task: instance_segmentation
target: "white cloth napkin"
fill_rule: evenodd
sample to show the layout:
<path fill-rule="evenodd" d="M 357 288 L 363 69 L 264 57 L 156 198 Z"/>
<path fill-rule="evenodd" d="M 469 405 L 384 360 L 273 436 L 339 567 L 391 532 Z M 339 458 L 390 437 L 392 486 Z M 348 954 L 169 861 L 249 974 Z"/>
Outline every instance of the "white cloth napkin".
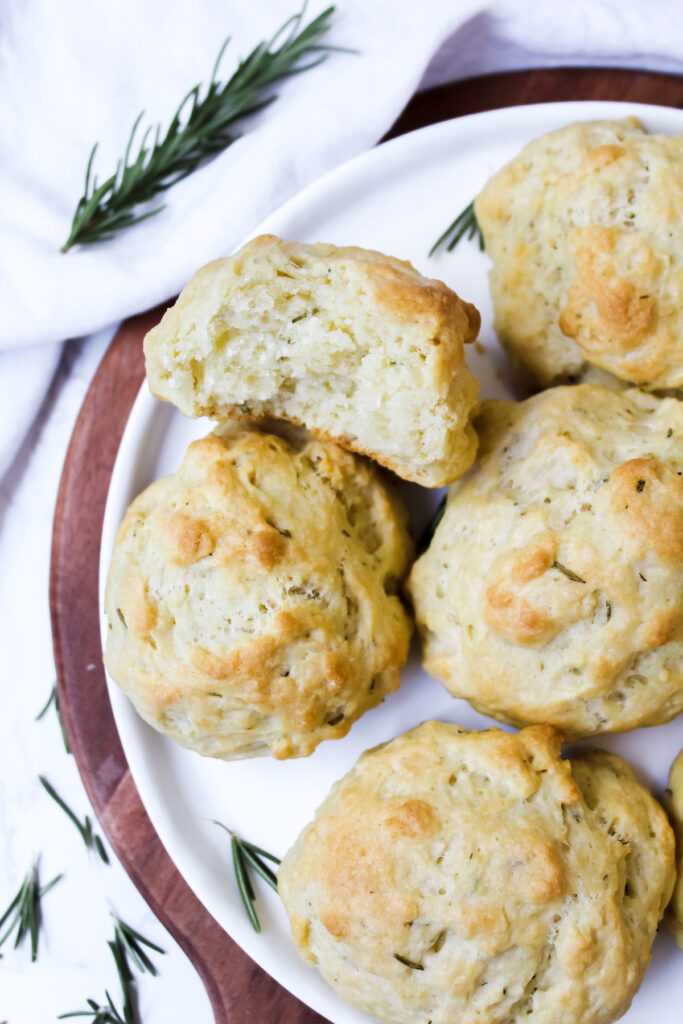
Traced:
<path fill-rule="evenodd" d="M 255 43 L 270 36 L 293 12 L 293 0 L 264 0 L 228 5 L 222 0 L 125 0 L 97 5 L 88 0 L 6 0 L 0 21 L 0 350 L 33 346 L 29 360 L 0 356 L 0 403 L 5 419 L 0 437 L 0 471 L 9 464 L 37 409 L 56 360 L 53 352 L 34 347 L 89 333 L 174 295 L 202 262 L 231 251 L 262 218 L 312 179 L 377 142 L 418 86 L 508 67 L 560 63 L 606 63 L 680 70 L 683 66 L 683 9 L 678 1 L 575 0 L 571 3 L 464 0 L 340 0 L 327 41 L 359 52 L 333 54 L 323 65 L 283 84 L 276 102 L 251 120 L 239 141 L 165 195 L 165 212 L 107 242 L 62 253 L 93 141 L 100 142 L 94 165 L 101 179 L 112 172 L 137 113 L 145 110 L 144 124 L 167 123 L 181 97 L 195 83 L 206 82 L 222 39 L 232 35 L 219 72 L 225 78 Z M 324 8 L 315 0 L 305 17 L 307 22 Z"/>

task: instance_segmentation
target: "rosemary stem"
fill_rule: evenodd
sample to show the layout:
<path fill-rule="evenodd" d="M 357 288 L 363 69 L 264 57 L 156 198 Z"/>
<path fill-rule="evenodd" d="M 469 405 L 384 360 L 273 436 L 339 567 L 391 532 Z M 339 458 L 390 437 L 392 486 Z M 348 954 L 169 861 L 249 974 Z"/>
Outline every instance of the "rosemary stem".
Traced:
<path fill-rule="evenodd" d="M 112 238 L 117 232 L 161 212 L 163 204 L 145 208 L 162 193 L 232 144 L 239 136 L 236 126 L 265 108 L 276 99 L 273 86 L 319 65 L 331 52 L 344 49 L 320 42 L 328 31 L 335 8 L 331 5 L 305 25 L 306 3 L 289 18 L 271 38 L 258 44 L 238 65 L 226 82 L 218 81 L 218 68 L 229 42 L 229 36 L 220 47 L 208 85 L 203 92 L 198 83 L 184 95 L 165 131 L 158 124 L 153 132 L 149 126 L 136 141 L 143 114 L 138 115 L 130 131 L 124 154 L 113 173 L 98 185 L 93 169 L 97 143 L 92 148 L 87 162 L 83 195 L 78 201 L 67 240 L 61 248 L 64 253 L 77 244 L 87 244 Z"/>

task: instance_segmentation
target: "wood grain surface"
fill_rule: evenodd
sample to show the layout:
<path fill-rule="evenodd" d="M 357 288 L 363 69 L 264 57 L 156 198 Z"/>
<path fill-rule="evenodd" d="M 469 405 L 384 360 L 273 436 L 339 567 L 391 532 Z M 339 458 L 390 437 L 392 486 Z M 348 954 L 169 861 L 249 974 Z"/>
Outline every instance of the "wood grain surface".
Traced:
<path fill-rule="evenodd" d="M 110 707 L 101 660 L 98 607 L 98 573 L 100 536 L 109 483 L 123 428 L 144 375 L 141 339 L 158 320 L 163 310 L 155 309 L 126 321 L 116 335 L 93 380 L 76 423 L 63 470 L 54 520 L 50 591 L 53 639 L 61 707 L 68 736 L 92 806 L 115 852 L 147 902 L 189 956 L 207 988 L 217 1024 L 235 1024 L 244 1020 L 246 1006 L 251 1024 L 324 1024 L 324 1019 L 298 1001 L 255 965 L 229 938 L 191 892 L 166 853 L 145 812 L 126 763 Z M 416 95 L 385 138 L 390 138 L 433 122 L 484 110 L 537 102 L 585 99 L 619 100 L 683 107 L 683 77 L 610 69 L 549 69 L 474 78 Z"/>

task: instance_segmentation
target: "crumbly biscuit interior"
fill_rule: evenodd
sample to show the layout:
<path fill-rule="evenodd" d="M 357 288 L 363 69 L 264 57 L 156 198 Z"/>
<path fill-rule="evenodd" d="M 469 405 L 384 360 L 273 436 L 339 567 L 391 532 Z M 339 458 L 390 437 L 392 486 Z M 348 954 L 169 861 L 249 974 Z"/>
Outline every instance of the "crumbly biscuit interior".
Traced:
<path fill-rule="evenodd" d="M 244 253 L 201 270 L 160 328 L 149 333 L 146 343 L 150 381 L 156 394 L 176 403 L 188 415 L 261 417 L 265 414 L 304 424 L 315 433 L 371 455 L 403 475 L 424 476 L 424 483 L 453 479 L 471 463 L 477 442 L 469 421 L 479 387 L 464 363 L 463 342 L 475 339 L 479 314 L 438 282 L 427 282 L 408 265 L 377 254 L 328 246 L 252 245 Z M 202 308 L 188 315 L 199 295 Z"/>

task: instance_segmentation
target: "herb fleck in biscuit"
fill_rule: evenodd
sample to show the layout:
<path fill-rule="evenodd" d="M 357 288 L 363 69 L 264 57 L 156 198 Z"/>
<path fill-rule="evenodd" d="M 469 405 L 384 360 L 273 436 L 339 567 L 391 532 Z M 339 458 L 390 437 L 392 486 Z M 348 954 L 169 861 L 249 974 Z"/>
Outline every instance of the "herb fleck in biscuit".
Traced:
<path fill-rule="evenodd" d="M 590 385 L 550 389 L 522 403 L 487 401 L 477 421 L 481 459 L 466 479 L 451 488 L 445 513 L 429 548 L 412 569 L 409 586 L 424 644 L 425 667 L 452 692 L 497 718 L 519 724 L 550 722 L 572 737 L 663 723 L 683 709 L 683 403 L 634 390 L 618 393 Z"/>
<path fill-rule="evenodd" d="M 490 279 L 498 337 L 518 362 L 543 386 L 583 376 L 589 363 L 649 389 L 683 387 L 683 136 L 647 135 L 633 117 L 621 122 L 576 123 L 535 140 L 488 182 L 474 205 L 494 265 Z"/>
<path fill-rule="evenodd" d="M 680 751 L 671 768 L 669 779 L 669 807 L 671 819 L 676 833 L 677 849 L 677 878 L 671 902 L 668 909 L 668 922 L 679 946 L 683 949 L 683 750 Z"/>
<path fill-rule="evenodd" d="M 106 590 L 106 614 L 110 623 L 104 663 L 148 723 L 201 754 L 228 759 L 266 754 L 285 758 L 309 755 L 322 740 L 342 737 L 361 714 L 399 686 L 399 670 L 406 657 L 412 626 L 396 594 L 412 553 L 404 512 L 370 463 L 329 443 L 303 439 L 298 443 L 248 427 L 229 425 L 190 446 L 178 473 L 150 485 L 131 505 L 117 535 Z"/>
<path fill-rule="evenodd" d="M 481 322 L 477 310 L 440 282 L 422 277 L 409 263 L 360 248 L 285 242 L 270 235 L 253 239 L 232 257 L 210 263 L 196 274 L 158 326 L 148 333 L 144 343 L 149 385 L 155 396 L 174 403 L 188 416 L 208 415 L 214 418 L 272 416 L 303 424 L 317 436 L 370 456 L 406 479 L 437 487 L 460 476 L 473 461 L 477 440 L 469 419 L 477 404 L 478 384 L 464 362 L 464 343 L 474 341 Z"/>
<path fill-rule="evenodd" d="M 362 756 L 349 775 L 337 783 L 282 863 L 277 881 L 298 948 L 347 1002 L 389 1024 L 559 1024 L 609 1024 L 627 1011 L 649 961 L 652 941 L 672 889 L 673 835 L 663 810 L 638 783 L 622 758 L 602 752 L 587 753 L 570 762 L 560 759 L 560 736 L 549 726 L 533 726 L 514 736 L 500 731 L 468 732 L 454 725 L 429 722 Z"/>

